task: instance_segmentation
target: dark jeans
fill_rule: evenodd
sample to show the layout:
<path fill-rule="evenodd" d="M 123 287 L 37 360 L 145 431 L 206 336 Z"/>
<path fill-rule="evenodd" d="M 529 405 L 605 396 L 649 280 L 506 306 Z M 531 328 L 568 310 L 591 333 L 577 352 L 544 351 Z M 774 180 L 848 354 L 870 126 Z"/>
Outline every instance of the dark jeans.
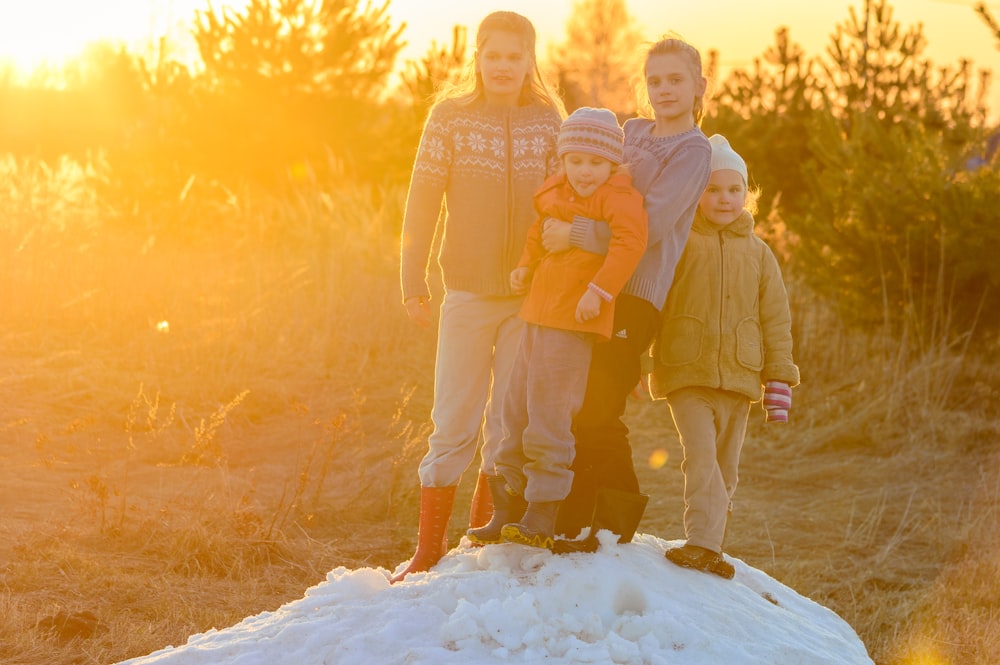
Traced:
<path fill-rule="evenodd" d="M 648 301 L 629 295 L 620 295 L 615 304 L 614 333 L 611 341 L 595 343 L 582 408 L 574 421 L 575 451 L 573 484 L 570 493 L 560 507 L 555 532 L 574 538 L 582 528 L 591 524 L 597 488 L 607 487 L 629 492 L 639 492 L 639 486 L 632 459 L 632 452 L 628 439 L 628 428 L 622 420 L 629 395 L 640 379 L 642 357 L 659 328 L 660 314 Z"/>

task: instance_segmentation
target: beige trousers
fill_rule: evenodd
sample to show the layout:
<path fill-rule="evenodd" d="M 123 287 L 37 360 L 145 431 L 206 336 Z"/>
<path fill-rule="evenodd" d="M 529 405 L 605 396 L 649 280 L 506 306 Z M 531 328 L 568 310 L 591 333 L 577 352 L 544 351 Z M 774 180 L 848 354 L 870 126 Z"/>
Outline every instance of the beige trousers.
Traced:
<path fill-rule="evenodd" d="M 502 405 L 524 323 L 518 316 L 523 297 L 495 297 L 454 290 L 446 293 L 441 307 L 435 373 L 434 402 L 431 415 L 434 428 L 428 442 L 429 448 L 418 469 L 422 487 L 444 487 L 456 485 L 475 457 L 482 435 L 482 470 L 494 475 L 494 457 L 502 435 Z"/>
<path fill-rule="evenodd" d="M 732 508 L 732 498 L 738 482 L 738 466 L 749 414 L 750 401 L 746 396 L 732 392 L 699 387 L 678 389 L 666 397 L 683 448 L 684 457 L 681 467 L 684 474 L 684 525 L 687 543 L 718 552 L 722 550 L 727 518 Z"/>

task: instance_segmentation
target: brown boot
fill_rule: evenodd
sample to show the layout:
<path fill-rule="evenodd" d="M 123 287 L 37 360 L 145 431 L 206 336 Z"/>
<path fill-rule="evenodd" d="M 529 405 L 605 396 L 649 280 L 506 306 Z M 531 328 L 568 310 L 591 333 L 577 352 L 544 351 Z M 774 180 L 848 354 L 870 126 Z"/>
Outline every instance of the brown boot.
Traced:
<path fill-rule="evenodd" d="M 734 567 L 722 557 L 721 552 L 715 552 L 709 549 L 689 544 L 686 544 L 678 548 L 673 548 L 666 551 L 665 556 L 671 562 L 679 566 L 714 574 L 727 579 L 733 579 L 735 572 Z"/>
<path fill-rule="evenodd" d="M 390 583 L 395 583 L 404 579 L 410 573 L 427 571 L 439 561 L 447 551 L 447 529 L 451 514 L 457 486 L 449 487 L 422 487 L 417 549 L 406 568 L 390 578 Z"/>
<path fill-rule="evenodd" d="M 475 529 L 484 526 L 490 521 L 494 508 L 494 504 L 489 480 L 490 476 L 481 471 L 478 476 L 477 483 L 471 502 L 470 510 L 469 529 Z"/>

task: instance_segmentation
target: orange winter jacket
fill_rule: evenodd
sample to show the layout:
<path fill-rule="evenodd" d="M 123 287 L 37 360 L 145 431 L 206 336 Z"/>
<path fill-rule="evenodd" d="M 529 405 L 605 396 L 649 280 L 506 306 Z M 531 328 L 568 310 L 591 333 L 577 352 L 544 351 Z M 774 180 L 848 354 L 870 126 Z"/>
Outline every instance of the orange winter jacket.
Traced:
<path fill-rule="evenodd" d="M 576 306 L 591 282 L 613 298 L 618 295 L 645 252 L 647 241 L 647 216 L 643 206 L 643 197 L 632 185 L 631 177 L 625 173 L 615 174 L 589 197 L 581 198 L 570 185 L 564 173 L 560 172 L 548 178 L 535 194 L 534 201 L 538 217 L 529 229 L 519 266 L 532 268 L 532 275 L 529 290 L 519 316 L 529 323 L 567 330 L 594 333 L 604 340 L 611 338 L 613 322 L 613 302 L 603 301 L 600 314 L 593 319 L 579 324 L 575 319 Z M 574 247 L 559 253 L 547 253 L 541 241 L 544 220 L 550 217 L 570 221 L 577 215 L 608 222 L 611 234 L 607 256 L 596 254 Z"/>

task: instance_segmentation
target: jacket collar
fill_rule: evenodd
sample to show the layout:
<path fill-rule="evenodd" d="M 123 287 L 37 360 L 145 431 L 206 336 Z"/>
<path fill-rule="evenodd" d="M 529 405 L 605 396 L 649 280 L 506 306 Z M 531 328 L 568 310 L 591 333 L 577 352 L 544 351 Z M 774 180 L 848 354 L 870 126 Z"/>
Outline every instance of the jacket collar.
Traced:
<path fill-rule="evenodd" d="M 706 220 L 699 207 L 696 213 L 694 221 L 692 226 L 692 230 L 703 235 L 712 235 L 721 234 L 739 236 L 748 236 L 752 235 L 754 226 L 754 219 L 750 212 L 744 209 L 739 217 L 731 223 L 724 227 L 719 227 Z"/>
<path fill-rule="evenodd" d="M 538 189 L 537 194 L 561 187 L 571 188 L 570 187 L 565 171 L 561 170 L 550 178 Z M 633 183 L 630 175 L 626 173 L 616 173 L 611 176 L 605 184 L 620 188 L 630 187 Z"/>

